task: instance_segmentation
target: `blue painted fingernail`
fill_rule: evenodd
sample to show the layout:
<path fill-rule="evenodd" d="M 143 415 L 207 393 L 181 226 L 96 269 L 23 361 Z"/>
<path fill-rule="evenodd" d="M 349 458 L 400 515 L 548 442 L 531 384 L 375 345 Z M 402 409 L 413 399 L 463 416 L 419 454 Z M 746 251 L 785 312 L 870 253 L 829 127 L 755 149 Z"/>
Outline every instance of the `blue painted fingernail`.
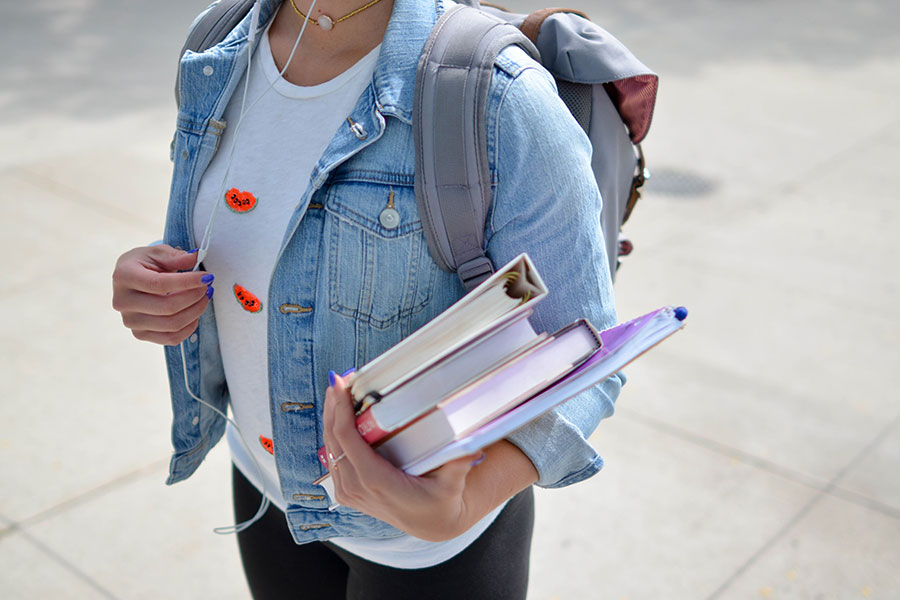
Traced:
<path fill-rule="evenodd" d="M 210 286 L 211 287 L 208 287 L 206 294 L 207 298 L 210 299 L 213 297 L 214 292 L 214 288 Z"/>
<path fill-rule="evenodd" d="M 473 467 L 478 465 L 482 463 L 486 458 L 486 453 L 482 452 L 480 456 L 471 463 Z"/>
<path fill-rule="evenodd" d="M 685 307 L 681 306 L 682 307 L 678 307 L 674 310 L 674 314 L 677 320 L 682 321 L 687 317 L 688 311 Z"/>
<path fill-rule="evenodd" d="M 214 279 L 214 275 L 210 273 L 208 273 L 201 278 L 201 283 L 205 284 L 209 285 L 208 284 L 212 283 Z"/>
<path fill-rule="evenodd" d="M 198 252 L 199 250 L 199 246 L 198 248 L 194 248 L 194 249 L 187 252 L 188 254 L 192 254 Z"/>
<path fill-rule="evenodd" d="M 342 378 L 347 376 L 356 371 L 355 367 L 349 369 L 343 373 L 341 375 Z"/>
<path fill-rule="evenodd" d="M 329 378 L 330 384 L 333 388 L 334 387 L 336 383 L 336 374 L 333 370 L 329 370 Z"/>

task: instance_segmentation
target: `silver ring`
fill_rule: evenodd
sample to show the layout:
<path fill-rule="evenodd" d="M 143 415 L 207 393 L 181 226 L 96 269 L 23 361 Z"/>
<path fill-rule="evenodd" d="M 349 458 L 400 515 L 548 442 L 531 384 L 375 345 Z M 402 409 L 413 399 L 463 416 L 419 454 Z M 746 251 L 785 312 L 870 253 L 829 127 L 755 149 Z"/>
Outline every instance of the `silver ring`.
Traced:
<path fill-rule="evenodd" d="M 329 468 L 332 469 L 337 466 L 340 461 L 345 458 L 345 453 L 342 452 L 339 456 L 335 457 L 334 454 L 329 452 Z"/>

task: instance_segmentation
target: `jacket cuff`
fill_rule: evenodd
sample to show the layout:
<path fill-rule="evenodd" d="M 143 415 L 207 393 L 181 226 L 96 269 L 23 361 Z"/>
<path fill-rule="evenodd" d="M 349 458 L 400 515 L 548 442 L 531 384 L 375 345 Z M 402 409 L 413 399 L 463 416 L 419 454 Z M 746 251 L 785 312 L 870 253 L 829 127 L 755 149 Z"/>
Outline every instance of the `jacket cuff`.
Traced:
<path fill-rule="evenodd" d="M 510 434 L 506 439 L 515 445 L 532 461 L 539 475 L 538 486 L 546 488 L 564 487 L 591 477 L 603 467 L 603 460 L 587 440 L 601 419 L 613 415 L 615 398 L 617 397 L 624 379 L 620 373 L 609 378 L 602 384 L 570 400 L 553 410 Z"/>
<path fill-rule="evenodd" d="M 514 444 L 531 460 L 539 474 L 538 486 L 548 488 L 563 487 L 587 478 L 599 471 L 603 463 L 602 459 L 595 450 L 573 426 L 554 410 L 517 430 L 506 438 Z M 579 466 L 573 470 L 574 465 Z"/>

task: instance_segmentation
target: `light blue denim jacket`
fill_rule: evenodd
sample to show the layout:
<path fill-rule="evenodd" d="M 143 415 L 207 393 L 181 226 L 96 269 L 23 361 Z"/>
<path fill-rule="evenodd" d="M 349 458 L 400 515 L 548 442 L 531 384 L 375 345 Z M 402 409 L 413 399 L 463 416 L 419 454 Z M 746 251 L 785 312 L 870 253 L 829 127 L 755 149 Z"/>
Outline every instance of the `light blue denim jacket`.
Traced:
<path fill-rule="evenodd" d="M 298 205 L 286 229 L 268 293 L 268 334 L 270 411 L 276 450 L 275 457 L 290 528 L 297 543 L 337 536 L 393 537 L 401 532 L 379 520 L 346 508 L 329 513 L 323 489 L 310 483 L 324 473 L 316 454 L 322 443 L 322 409 L 329 370 L 341 371 L 364 364 L 412 333 L 461 297 L 463 290 L 455 274 L 440 271 L 430 256 L 416 208 L 411 114 L 416 64 L 426 38 L 443 6 L 431 0 L 396 0 L 372 81 L 313 169 L 307 189 L 297 189 Z M 556 94 L 552 78 L 519 49 L 508 49 L 497 59 L 487 117 L 488 150 L 494 196 L 485 234 L 488 255 L 498 267 L 522 252 L 528 252 L 551 290 L 531 319 L 536 330 L 552 332 L 582 316 L 601 329 L 616 323 L 606 255 L 598 218 L 601 200 L 590 169 L 590 143 Z M 177 247 L 194 248 L 192 213 L 199 181 L 219 145 L 224 111 L 247 65 L 249 17 L 218 45 L 203 53 L 187 52 L 181 62 L 181 102 L 172 149 L 174 169 L 164 242 Z M 544 487 L 561 487 L 585 479 L 599 470 L 603 461 L 586 440 L 602 418 L 610 416 L 623 379 L 618 375 L 509 437 L 534 462 Z M 169 484 L 189 477 L 224 433 L 225 420 L 189 397 L 185 389 L 180 350 L 178 346 L 165 348 L 174 416 Z M 196 332 L 184 344 L 188 381 L 193 392 L 224 411 L 230 399 L 219 350 L 215 314 L 210 304 Z M 386 229 L 378 218 L 392 191 L 400 225 Z M 279 0 L 263 0 L 260 23 L 264 27 L 279 6 Z"/>

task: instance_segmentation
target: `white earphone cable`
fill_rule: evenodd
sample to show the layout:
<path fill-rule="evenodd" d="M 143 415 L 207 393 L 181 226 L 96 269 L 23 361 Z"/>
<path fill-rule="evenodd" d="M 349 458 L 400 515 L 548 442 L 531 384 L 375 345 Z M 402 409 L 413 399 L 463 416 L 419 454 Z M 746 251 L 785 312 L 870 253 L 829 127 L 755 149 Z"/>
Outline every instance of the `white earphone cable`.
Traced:
<path fill-rule="evenodd" d="M 241 443 L 253 461 L 258 480 L 263 482 L 262 469 L 253 453 L 248 446 L 239 428 L 233 419 L 229 417 L 225 413 L 193 393 L 190 388 L 187 373 L 187 364 L 182 340 L 180 345 L 185 387 L 189 395 L 195 400 L 201 404 L 209 408 L 226 420 L 234 428 L 237 433 Z M 254 516 L 250 519 L 241 523 L 231 526 L 216 527 L 213 531 L 219 534 L 225 534 L 238 533 L 245 530 L 262 517 L 268 509 L 270 502 L 269 498 L 263 493 L 260 505 Z"/>
<path fill-rule="evenodd" d="M 254 45 L 258 28 L 260 0 L 256 0 L 252 9 L 247 48 L 248 61 L 241 103 L 240 115 L 236 125 L 219 193 L 213 207 L 211 215 L 205 229 L 197 254 L 197 259 L 192 271 L 198 270 L 207 253 L 211 241 L 214 224 L 220 202 L 224 195 L 234 156 L 241 125 L 245 116 L 274 86 L 278 80 L 282 78 L 292 61 L 309 20 L 305 20 L 295 41 L 288 59 L 279 74 L 259 96 L 246 108 Z M 186 356 L 184 350 L 184 341 L 179 344 L 181 354 L 185 388 L 191 398 L 212 410 L 223 418 L 233 427 L 246 451 L 253 461 L 258 481 L 263 482 L 262 468 L 247 443 L 237 423 L 220 410 L 193 393 L 188 380 Z M 214 532 L 220 534 L 238 533 L 244 531 L 260 519 L 266 512 L 270 504 L 268 496 L 263 492 L 260 506 L 254 516 L 248 520 L 234 525 L 214 528 Z M 310 14 L 317 1 L 313 0 L 309 8 Z"/>
<path fill-rule="evenodd" d="M 246 104 L 252 61 L 253 47 L 248 43 L 248 60 L 247 73 L 245 78 L 240 115 L 234 131 L 233 141 L 229 152 L 228 159 L 218 198 L 223 198 L 233 161 L 237 140 L 244 117 L 274 86 L 287 70 L 293 59 L 300 41 L 310 20 L 304 20 L 300 30 L 285 65 L 279 73 L 279 77 L 274 79 L 264 91 L 246 108 Z M 215 219 L 218 212 L 220 202 L 216 201 L 199 246 L 197 261 L 193 270 L 197 270 L 200 264 L 205 257 L 211 240 Z M 317 1 L 313 0 L 310 6 L 311 13 Z"/>

